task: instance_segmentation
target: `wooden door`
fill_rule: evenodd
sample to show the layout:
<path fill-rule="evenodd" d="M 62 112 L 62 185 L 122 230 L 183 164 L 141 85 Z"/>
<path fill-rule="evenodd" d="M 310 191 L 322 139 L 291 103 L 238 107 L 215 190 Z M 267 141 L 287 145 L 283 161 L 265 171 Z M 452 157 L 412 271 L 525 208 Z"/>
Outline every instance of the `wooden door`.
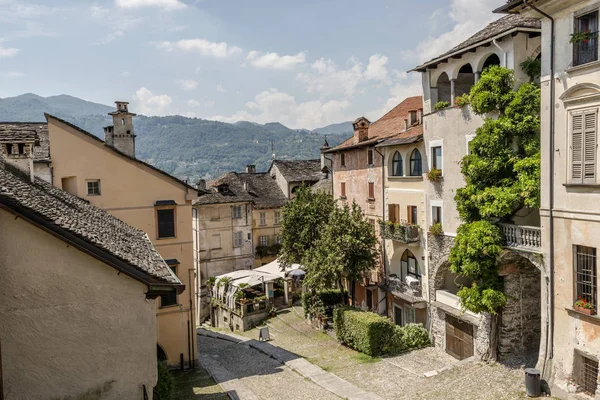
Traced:
<path fill-rule="evenodd" d="M 465 359 L 474 355 L 473 342 L 473 326 L 456 318 L 446 315 L 446 352 L 459 360 Z"/>

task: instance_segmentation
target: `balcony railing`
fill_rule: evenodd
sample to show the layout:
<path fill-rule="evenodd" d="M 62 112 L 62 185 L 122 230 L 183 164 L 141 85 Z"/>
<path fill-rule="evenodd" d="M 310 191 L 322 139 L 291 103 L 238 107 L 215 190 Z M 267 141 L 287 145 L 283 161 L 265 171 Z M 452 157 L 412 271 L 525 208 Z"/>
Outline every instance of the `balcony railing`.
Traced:
<path fill-rule="evenodd" d="M 406 280 L 402 280 L 401 278 L 394 275 L 389 275 L 386 277 L 387 289 L 394 294 L 398 294 L 409 299 L 416 301 L 423 300 L 422 284 L 420 281 L 416 281 L 412 284 L 408 284 Z"/>
<path fill-rule="evenodd" d="M 501 229 L 505 239 L 505 246 L 507 247 L 530 252 L 541 252 L 541 228 L 537 227 L 513 225 L 509 224 L 500 224 Z"/>
<path fill-rule="evenodd" d="M 420 230 L 419 226 L 402 223 L 380 222 L 380 236 L 384 239 L 389 239 L 399 241 L 405 243 L 414 243 L 420 241 Z"/>

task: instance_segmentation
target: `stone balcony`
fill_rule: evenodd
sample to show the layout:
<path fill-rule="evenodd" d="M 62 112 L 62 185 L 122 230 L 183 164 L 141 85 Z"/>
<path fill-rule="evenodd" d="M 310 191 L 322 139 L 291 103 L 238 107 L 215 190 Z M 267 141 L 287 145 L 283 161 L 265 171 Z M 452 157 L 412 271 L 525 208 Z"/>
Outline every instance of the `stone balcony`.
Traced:
<path fill-rule="evenodd" d="M 456 316 L 473 324 L 477 325 L 482 318 L 482 314 L 478 314 L 465 310 L 463 311 L 460 299 L 457 295 L 445 290 L 436 290 L 435 294 L 436 300 L 432 303 L 437 307 L 452 315 Z"/>
<path fill-rule="evenodd" d="M 380 234 L 381 238 L 399 241 L 406 244 L 413 243 L 420 243 L 420 230 L 419 226 L 415 225 L 410 225 L 406 223 L 402 223 L 380 222 Z"/>
<path fill-rule="evenodd" d="M 423 296 L 422 283 L 417 281 L 414 285 L 410 285 L 405 281 L 395 275 L 388 275 L 385 280 L 386 285 L 385 286 L 386 291 L 411 303 L 414 303 L 426 301 Z"/>
<path fill-rule="evenodd" d="M 541 244 L 541 227 L 524 226 L 509 224 L 499 224 L 500 227 L 505 238 L 505 246 L 508 248 L 529 252 L 541 253 L 542 249 Z"/>

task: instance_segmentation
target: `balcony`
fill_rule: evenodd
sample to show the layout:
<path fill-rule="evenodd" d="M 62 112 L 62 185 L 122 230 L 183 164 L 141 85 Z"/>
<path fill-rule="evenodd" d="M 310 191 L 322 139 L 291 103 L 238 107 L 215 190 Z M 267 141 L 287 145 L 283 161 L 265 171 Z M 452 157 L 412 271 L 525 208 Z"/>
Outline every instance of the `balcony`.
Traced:
<path fill-rule="evenodd" d="M 524 226 L 505 224 L 499 224 L 505 239 L 505 247 L 528 252 L 541 253 L 541 227 Z"/>
<path fill-rule="evenodd" d="M 409 277 L 408 282 L 393 274 L 386 277 L 386 290 L 390 293 L 407 301 L 414 303 L 425 301 L 423 296 L 422 285 L 420 281 L 414 278 Z"/>
<path fill-rule="evenodd" d="M 453 315 L 458 316 L 463 319 L 471 323 L 477 324 L 481 318 L 481 314 L 477 314 L 470 311 L 464 311 L 463 313 L 462 306 L 460 300 L 458 296 L 446 290 L 436 290 L 436 300 L 434 303 L 434 305 Z"/>
<path fill-rule="evenodd" d="M 411 225 L 404 223 L 380 222 L 380 234 L 381 238 L 399 241 L 406 244 L 420 242 L 420 229 L 418 225 Z"/>

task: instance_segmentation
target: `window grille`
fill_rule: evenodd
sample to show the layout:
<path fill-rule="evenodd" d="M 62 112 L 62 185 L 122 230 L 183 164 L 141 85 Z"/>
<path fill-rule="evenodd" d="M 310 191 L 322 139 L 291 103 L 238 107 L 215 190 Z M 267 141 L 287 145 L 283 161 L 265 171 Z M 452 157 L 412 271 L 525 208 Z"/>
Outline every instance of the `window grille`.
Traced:
<path fill-rule="evenodd" d="M 578 373 L 576 377 L 576 382 L 580 389 L 587 394 L 593 397 L 595 396 L 598 386 L 599 363 L 595 360 L 587 357 L 583 355 L 579 355 L 580 359 L 580 368 Z"/>
<path fill-rule="evenodd" d="M 597 310 L 597 294 L 598 290 L 597 285 L 597 275 L 596 252 L 596 248 L 587 247 L 579 245 L 575 247 L 576 255 L 575 259 L 576 265 L 576 299 L 581 298 L 594 306 L 594 310 Z"/>
<path fill-rule="evenodd" d="M 100 181 L 98 180 L 94 180 L 92 181 L 87 181 L 87 191 L 88 195 L 100 195 Z"/>

